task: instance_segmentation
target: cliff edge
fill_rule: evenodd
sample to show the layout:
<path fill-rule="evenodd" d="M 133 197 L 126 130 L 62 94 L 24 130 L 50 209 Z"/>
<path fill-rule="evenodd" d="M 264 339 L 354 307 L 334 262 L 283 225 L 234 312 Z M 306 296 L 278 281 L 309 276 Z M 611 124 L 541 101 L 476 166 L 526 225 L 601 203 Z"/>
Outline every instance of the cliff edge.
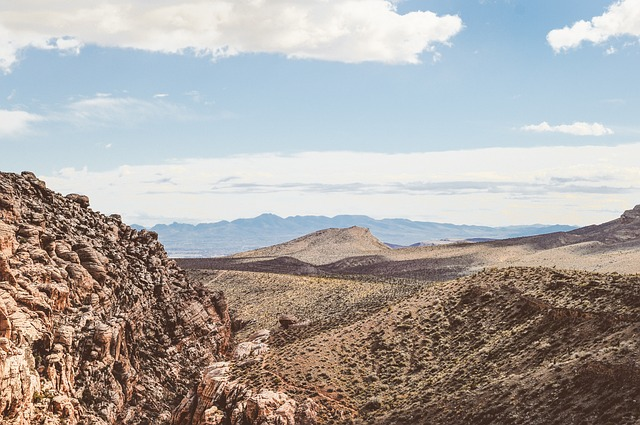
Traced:
<path fill-rule="evenodd" d="M 230 322 L 226 302 L 221 293 L 210 293 L 193 284 L 166 254 L 155 233 L 131 229 L 116 214 L 108 217 L 90 209 L 87 196 L 71 194 L 64 197 L 50 190 L 33 173 L 25 172 L 21 175 L 0 173 L 0 416 L 2 424 L 161 424 L 170 422 L 172 412 L 199 381 L 201 372 L 206 366 L 222 359 L 230 338 Z"/>

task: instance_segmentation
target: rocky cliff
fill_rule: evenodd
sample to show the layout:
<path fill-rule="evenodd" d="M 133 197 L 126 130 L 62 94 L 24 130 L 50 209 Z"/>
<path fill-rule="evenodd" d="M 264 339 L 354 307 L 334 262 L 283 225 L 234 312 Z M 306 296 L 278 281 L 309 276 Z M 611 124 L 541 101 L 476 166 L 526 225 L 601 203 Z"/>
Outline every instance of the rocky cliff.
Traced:
<path fill-rule="evenodd" d="M 47 189 L 45 184 L 31 173 L 19 175 L 0 173 L 0 421 L 4 424 L 169 424 L 173 411 L 198 382 L 205 367 L 221 360 L 230 340 L 230 320 L 223 295 L 207 292 L 188 281 L 185 275 L 166 254 L 153 232 L 133 230 L 114 215 L 107 217 L 90 209 L 88 198 L 78 195 L 61 196 Z"/>

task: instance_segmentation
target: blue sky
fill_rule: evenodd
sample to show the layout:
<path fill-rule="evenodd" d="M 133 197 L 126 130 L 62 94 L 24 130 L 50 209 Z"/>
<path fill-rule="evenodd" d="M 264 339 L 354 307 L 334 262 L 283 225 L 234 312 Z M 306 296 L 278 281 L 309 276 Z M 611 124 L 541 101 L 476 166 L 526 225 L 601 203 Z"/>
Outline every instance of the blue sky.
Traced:
<path fill-rule="evenodd" d="M 640 64 L 640 1 L 458 0 L 439 1 L 322 0 L 85 1 L 81 10 L 73 2 L 29 0 L 0 3 L 0 171 L 36 171 L 55 191 L 88 193 L 93 207 L 107 213 L 120 212 L 127 221 L 148 224 L 176 221 L 198 222 L 254 216 L 266 211 L 281 214 L 365 214 L 378 218 L 393 217 L 475 224 L 522 224 L 534 222 L 588 224 L 611 219 L 640 202 L 640 167 L 633 161 L 640 156 L 640 85 L 636 74 Z"/>

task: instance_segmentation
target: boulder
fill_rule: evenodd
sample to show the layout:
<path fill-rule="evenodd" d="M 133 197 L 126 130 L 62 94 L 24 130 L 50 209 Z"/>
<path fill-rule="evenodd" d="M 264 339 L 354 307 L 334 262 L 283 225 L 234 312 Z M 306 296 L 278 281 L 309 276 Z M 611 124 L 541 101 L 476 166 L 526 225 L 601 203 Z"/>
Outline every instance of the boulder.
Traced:
<path fill-rule="evenodd" d="M 90 204 L 89 197 L 85 195 L 75 194 L 76 193 L 72 193 L 67 195 L 66 194 L 66 198 L 78 204 L 83 208 L 88 208 Z"/>
<path fill-rule="evenodd" d="M 291 326 L 299 322 L 299 319 L 295 316 L 291 314 L 284 314 L 280 316 L 279 321 L 280 324 L 283 329 L 287 329 Z"/>

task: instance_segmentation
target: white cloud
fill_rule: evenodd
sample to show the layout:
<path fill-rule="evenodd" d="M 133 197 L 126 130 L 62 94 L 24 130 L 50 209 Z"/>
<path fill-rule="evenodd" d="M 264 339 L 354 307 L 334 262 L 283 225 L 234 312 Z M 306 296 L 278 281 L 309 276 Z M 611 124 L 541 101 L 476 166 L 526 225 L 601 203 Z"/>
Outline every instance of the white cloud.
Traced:
<path fill-rule="evenodd" d="M 553 126 L 546 122 L 535 125 L 528 125 L 521 128 L 522 131 L 537 132 L 545 132 L 560 133 L 581 136 L 601 136 L 614 134 L 613 130 L 604 126 L 603 124 L 597 123 L 577 122 L 570 124 L 555 125 Z"/>
<path fill-rule="evenodd" d="M 172 103 L 160 98 L 149 100 L 144 100 L 131 97 L 115 97 L 107 93 L 98 93 L 93 97 L 74 100 L 57 111 L 44 115 L 39 115 L 17 110 L 0 110 L 0 136 L 13 136 L 27 132 L 31 124 L 40 121 L 69 124 L 81 128 L 90 128 L 106 126 L 135 126 L 147 121 L 168 119 L 182 121 L 219 119 L 224 115 L 200 115 L 179 104 Z"/>
<path fill-rule="evenodd" d="M 610 6 L 606 12 L 601 15 L 594 17 L 589 21 L 582 20 L 575 23 L 571 26 L 566 26 L 561 29 L 555 29 L 549 32 L 547 36 L 547 41 L 556 52 L 565 51 L 580 46 L 582 42 L 602 43 L 610 38 L 624 36 L 640 37 L 640 2 L 637 0 L 621 0 L 614 3 Z"/>
<path fill-rule="evenodd" d="M 0 138 L 16 136 L 24 133 L 28 131 L 30 124 L 40 121 L 44 119 L 42 116 L 26 112 L 27 111 L 11 110 L 4 110 L 0 109 Z"/>
<path fill-rule="evenodd" d="M 84 45 L 78 39 L 62 37 L 60 38 L 53 39 L 49 45 L 49 49 L 58 50 L 62 52 L 66 52 L 72 54 L 79 54 L 81 49 Z"/>
<path fill-rule="evenodd" d="M 168 117 L 175 119 L 188 117 L 188 112 L 173 104 L 159 100 L 155 101 L 147 101 L 129 97 L 109 97 L 99 93 L 96 97 L 78 100 L 67 105 L 66 110 L 51 118 L 52 120 L 67 121 L 79 126 L 96 125 L 109 125 L 113 124 L 124 125 L 131 125 L 155 118 Z"/>
<path fill-rule="evenodd" d="M 21 49 L 28 47 L 76 52 L 86 43 L 109 47 L 132 48 L 156 52 L 177 53 L 188 51 L 217 58 L 248 52 L 278 53 L 290 57 L 349 62 L 377 61 L 388 63 L 417 63 L 421 53 L 433 50 L 436 43 L 447 44 L 463 27 L 461 18 L 451 15 L 439 16 L 429 11 L 417 11 L 399 15 L 392 0 L 345 0 L 328 2 L 324 0 L 228 0 L 206 1 L 167 0 L 158 2 L 114 0 L 107 3 L 97 0 L 70 2 L 58 0 L 22 0 L 4 5 L 0 21 L 0 69 L 9 72 Z"/>
<path fill-rule="evenodd" d="M 67 169 L 45 179 L 50 187 L 63 193 L 75 192 L 89 195 L 95 208 L 106 213 L 121 213 L 128 222 L 149 225 L 161 222 L 204 222 L 255 216 L 267 211 L 284 216 L 301 214 L 306 215 L 366 214 L 377 218 L 394 217 L 473 224 L 503 225 L 540 222 L 551 223 L 589 224 L 609 220 L 636 204 L 640 198 L 640 168 L 636 165 L 640 152 L 640 144 L 611 147 L 582 146 L 578 147 L 502 148 L 459 151 L 400 154 L 349 152 L 307 152 L 294 155 L 260 154 L 176 161 L 162 164 L 138 166 L 123 166 L 113 170 L 101 172 Z"/>

